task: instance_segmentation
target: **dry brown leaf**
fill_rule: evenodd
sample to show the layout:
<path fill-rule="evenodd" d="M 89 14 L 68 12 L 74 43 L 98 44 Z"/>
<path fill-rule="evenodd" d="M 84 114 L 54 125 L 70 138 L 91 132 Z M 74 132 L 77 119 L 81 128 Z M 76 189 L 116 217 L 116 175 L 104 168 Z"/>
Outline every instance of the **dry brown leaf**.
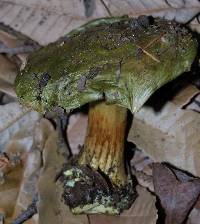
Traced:
<path fill-rule="evenodd" d="M 196 176 L 200 176 L 200 163 L 199 159 L 200 147 L 199 148 L 200 140 L 200 117 L 198 112 L 193 111 L 189 110 L 185 110 L 181 108 L 188 101 L 188 97 L 193 97 L 193 86 L 184 89 L 176 96 L 170 101 L 165 104 L 161 109 L 162 110 L 156 112 L 152 107 L 148 106 L 144 106 L 139 112 L 135 114 L 133 121 L 132 127 L 129 133 L 128 139 L 136 144 L 140 149 L 144 150 L 149 157 L 155 161 L 160 162 L 164 161 L 168 162 L 181 169 L 186 170 L 190 172 Z M 189 91 L 188 88 L 192 88 L 192 91 Z M 157 99 L 159 102 L 159 95 Z M 186 90 L 187 94 L 184 94 Z M 189 92 L 192 94 L 189 96 Z M 197 89 L 194 91 L 198 91 Z"/>
<path fill-rule="evenodd" d="M 0 78 L 0 91 L 4 93 L 9 95 L 9 96 L 14 97 L 12 98 L 16 100 L 17 97 L 15 91 L 13 87 L 13 85 L 8 82 L 3 80 Z"/>
<path fill-rule="evenodd" d="M 146 173 L 148 175 L 152 175 L 152 168 L 151 166 L 153 162 L 144 152 L 136 148 L 135 149 L 134 155 L 131 161 L 131 166 L 137 171 L 142 171 Z"/>
<path fill-rule="evenodd" d="M 41 151 L 43 151 L 44 147 L 46 142 L 49 137 L 49 136 L 54 129 L 53 125 L 49 122 L 49 120 L 43 118 L 39 121 L 41 122 L 36 123 L 34 131 L 33 140 L 34 138 L 34 144 L 35 148 L 36 148 Z"/>
<path fill-rule="evenodd" d="M 18 196 L 16 202 L 14 211 L 12 217 L 14 219 L 19 216 L 22 211 L 26 210 L 29 205 L 31 204 L 32 200 L 35 195 L 37 191 L 37 187 L 36 187 L 38 179 L 39 173 L 39 171 L 41 167 L 41 154 L 37 151 L 39 150 L 30 150 L 32 151 L 28 153 L 27 158 L 24 169 L 23 176 L 20 187 Z"/>
<path fill-rule="evenodd" d="M 39 223 L 43 224 L 44 223 L 53 224 L 57 223 L 68 224 L 88 224 L 87 216 L 83 215 L 78 216 L 74 216 L 69 210 L 68 206 L 65 205 L 61 200 L 61 196 L 63 191 L 62 184 L 58 181 L 56 181 L 56 177 L 60 172 L 62 168 L 65 161 L 64 157 L 60 154 L 58 147 L 58 139 L 56 131 L 51 131 L 51 133 L 47 139 L 43 152 L 43 161 L 44 165 L 41 172 L 38 185 L 39 195 Z"/>
<path fill-rule="evenodd" d="M 29 110 L 31 109 L 24 108 L 21 106 L 16 102 L 15 103 L 11 103 L 4 105 L 0 105 L 0 151 L 5 151 L 5 148 L 7 144 L 12 144 L 12 139 L 16 139 L 15 140 L 19 139 L 19 144 L 26 145 L 30 147 L 31 147 L 33 141 L 32 137 L 32 133 L 34 126 L 35 122 L 42 116 L 38 114 L 39 113 Z M 24 136 L 22 140 L 20 137 L 20 133 Z"/>
<path fill-rule="evenodd" d="M 92 224 L 108 224 L 106 223 L 115 224 L 122 224 L 122 223 L 126 224 L 130 224 L 134 223 L 139 224 L 156 224 L 157 216 L 157 211 L 155 206 L 156 200 L 156 198 L 144 188 L 137 186 L 137 191 L 139 195 L 129 210 L 125 211 L 119 216 L 98 215 L 91 215 L 89 216 L 90 222 Z"/>
<path fill-rule="evenodd" d="M 196 87 L 192 85 L 189 85 L 184 88 L 184 91 L 180 91 L 178 92 L 173 100 L 173 103 L 179 107 L 182 108 L 190 110 L 187 106 L 188 105 L 192 102 L 191 101 L 194 97 L 195 96 L 199 94 L 200 92 L 200 90 Z"/>
<path fill-rule="evenodd" d="M 166 217 L 165 220 L 165 224 L 182 224 L 185 219 L 193 206 L 196 202 L 200 194 L 200 179 L 193 178 L 190 180 L 182 180 L 177 177 L 169 168 L 161 164 L 155 163 L 153 166 L 153 176 L 155 192 L 159 197 L 162 205 L 165 210 Z"/>
<path fill-rule="evenodd" d="M 197 0 L 178 0 L 174 1 L 170 0 L 159 0 L 155 1 L 149 0 L 144 1 L 140 0 L 96 0 L 93 6 L 92 16 L 86 18 L 85 14 L 84 1 L 76 0 L 70 1 L 72 0 L 52 0 L 48 1 L 44 0 L 37 1 L 31 0 L 18 0 L 17 2 L 14 0 L 4 0 L 0 2 L 0 22 L 1 22 L 26 35 L 37 41 L 43 45 L 47 44 L 56 40 L 71 30 L 88 21 L 95 18 L 110 16 L 111 13 L 113 16 L 128 15 L 135 17 L 143 14 L 164 17 L 168 19 L 174 19 L 180 22 L 187 22 L 200 12 L 200 2 Z M 194 20 L 192 27 L 198 30 L 199 28 L 198 20 Z"/>
<path fill-rule="evenodd" d="M 32 136 L 35 123 L 41 116 L 36 112 L 31 111 L 21 107 L 18 103 L 8 103 L 10 104 L 2 105 L 0 107 L 0 151 L 5 151 L 10 157 L 21 158 L 25 163 L 26 159 L 25 154 L 30 150 L 33 143 L 33 138 Z M 4 192 L 0 189 L 4 197 L 2 195 L 0 202 L 7 201 L 10 209 L 8 215 L 5 211 L 6 223 L 9 223 L 12 218 L 10 215 L 13 214 L 20 187 L 22 180 L 24 170 L 21 166 L 20 170 L 14 167 L 5 177 L 5 190 L 9 190 L 9 177 L 11 183 L 14 182 L 15 184 L 9 192 Z M 16 175 L 20 174 L 20 177 L 13 176 L 13 171 L 15 174 L 15 171 L 19 171 Z M 6 204 L 1 204 L 0 206 L 3 210 L 6 209 Z M 5 200 L 2 198 L 6 197 Z"/>
<path fill-rule="evenodd" d="M 18 139 L 12 141 L 12 145 L 10 143 L 6 149 L 7 156 L 2 160 L 5 162 L 16 163 L 18 158 L 20 159 L 22 163 L 17 163 L 16 166 L 9 167 L 9 172 L 5 172 L 5 179 L 4 184 L 0 184 L 0 213 L 4 215 L 5 219 L 5 223 L 10 224 L 12 220 L 18 216 L 21 212 L 26 209 L 31 202 L 33 197 L 37 192 L 36 186 L 41 166 L 41 152 L 44 146 L 44 143 L 52 130 L 54 130 L 50 122 L 46 119 L 42 119 L 41 121 L 37 123 L 33 134 L 34 141 L 31 149 L 28 144 L 22 145 L 19 144 L 19 138 L 23 139 L 23 137 L 26 137 L 26 133 L 24 136 L 22 134 L 18 135 Z M 38 216 L 36 215 L 26 222 L 28 224 L 38 224 Z M 0 157 L 3 158 L 3 155 Z"/>
<path fill-rule="evenodd" d="M 27 133 L 27 130 L 23 131 L 18 131 L 7 144 L 5 149 L 9 164 L 8 168 L 2 170 L 4 173 L 4 184 L 0 184 L 0 212 L 4 214 L 5 218 L 5 223 L 11 223 L 12 219 L 20 214 L 22 210 L 26 209 L 32 199 L 32 197 L 35 193 L 36 190 L 35 185 L 37 180 L 38 174 L 41 164 L 41 153 L 33 141 L 33 133 Z M 34 219 L 31 220 L 32 224 L 37 222 L 33 222 Z M 24 123 L 24 125 L 29 125 L 29 123 Z M 38 134 L 38 130 L 34 131 Z M 30 136 L 26 135 L 29 134 Z"/>
<path fill-rule="evenodd" d="M 35 43 L 31 40 L 25 36 L 20 33 L 17 32 L 2 24 L 0 24 L 0 53 L 6 53 L 7 51 L 7 55 L 10 57 L 15 54 L 16 58 L 12 58 L 16 63 L 17 64 L 21 65 L 21 63 L 25 63 L 27 58 L 28 54 L 24 52 L 24 48 L 27 47 L 28 44 L 29 46 L 35 44 L 35 48 L 36 47 L 36 43 Z"/>
<path fill-rule="evenodd" d="M 146 188 L 152 192 L 154 192 L 153 180 L 152 175 L 152 166 L 153 162 L 143 151 L 139 150 L 136 147 L 134 154 L 134 155 L 131 161 L 132 174 L 135 175 L 136 178 L 138 182 L 141 186 Z"/>
<path fill-rule="evenodd" d="M 154 192 L 153 179 L 152 173 L 152 169 L 153 161 L 145 155 L 145 153 L 141 151 L 136 149 L 134 156 L 134 157 L 131 161 L 131 165 L 134 169 L 133 170 L 133 174 L 137 176 L 136 177 L 138 181 L 139 184 L 144 187 L 149 189 L 152 192 Z M 191 211 L 188 218 L 187 223 L 188 224 L 199 224 L 200 216 L 200 199 L 198 199 L 198 200 Z M 173 172 L 175 173 L 179 180 L 183 181 L 181 182 L 186 182 L 191 180 L 194 178 L 183 171 L 170 167 Z"/>
<path fill-rule="evenodd" d="M 11 84 L 13 84 L 18 70 L 17 66 L 9 59 L 6 57 L 0 54 L 0 79 L 1 79 Z"/>
<path fill-rule="evenodd" d="M 139 185 L 146 188 L 147 189 L 151 192 L 155 192 L 154 191 L 153 179 L 151 175 L 147 175 L 147 174 L 141 171 L 137 171 L 133 173 L 135 176 L 137 180 Z"/>
<path fill-rule="evenodd" d="M 7 174 L 5 175 L 5 179 L 4 183 L 0 185 L 0 199 L 1 197 L 0 204 L 0 213 L 4 215 L 5 219 L 5 223 L 10 223 L 9 221 L 12 216 L 17 198 L 18 193 L 23 174 L 23 168 L 22 166 L 18 166 Z"/>
<path fill-rule="evenodd" d="M 52 125 L 49 121 L 45 119 L 41 119 L 40 121 L 36 123 L 34 130 L 33 137 L 33 144 L 29 152 L 28 152 L 26 157 L 24 171 L 19 193 L 17 199 L 13 216 L 12 215 L 13 219 L 19 216 L 19 214 L 27 208 L 31 203 L 34 196 L 36 195 L 37 191 L 37 184 L 40 171 L 40 170 L 42 166 L 42 161 L 41 154 L 43 150 L 46 141 L 49 136 L 54 129 Z M 26 222 L 28 223 L 33 224 L 39 223 L 38 222 L 38 215 L 36 215 Z"/>
<path fill-rule="evenodd" d="M 198 199 L 198 200 L 194 207 L 190 213 L 190 214 L 189 216 L 186 224 L 199 224 L 200 216 L 200 199 Z"/>
<path fill-rule="evenodd" d="M 191 29 L 197 31 L 199 34 L 200 32 L 200 21 L 199 23 L 200 19 L 200 15 L 199 15 L 191 21 L 190 24 Z"/>
<path fill-rule="evenodd" d="M 190 101 L 190 102 L 185 105 L 184 104 L 184 109 L 196 111 L 196 112 L 200 112 L 200 93 L 198 93 L 194 95 Z"/>
<path fill-rule="evenodd" d="M 16 65 L 10 60 L 7 57 L 0 54 L 0 91 L 1 91 L 10 95 L 16 98 L 16 95 L 13 86 L 14 81 L 18 70 Z"/>
<path fill-rule="evenodd" d="M 82 146 L 84 143 L 85 138 L 86 134 L 87 126 L 87 122 L 88 118 L 87 115 L 80 113 L 70 116 L 69 122 L 69 125 L 67 129 L 67 136 L 70 146 L 71 149 L 73 154 L 78 154 L 80 146 Z"/>
<path fill-rule="evenodd" d="M 5 31 L 1 30 L 0 31 L 0 41 L 8 47 L 12 48 L 17 46 L 23 43 L 21 42 L 23 41 L 18 40 L 17 37 L 16 37 L 13 35 L 12 35 Z"/>

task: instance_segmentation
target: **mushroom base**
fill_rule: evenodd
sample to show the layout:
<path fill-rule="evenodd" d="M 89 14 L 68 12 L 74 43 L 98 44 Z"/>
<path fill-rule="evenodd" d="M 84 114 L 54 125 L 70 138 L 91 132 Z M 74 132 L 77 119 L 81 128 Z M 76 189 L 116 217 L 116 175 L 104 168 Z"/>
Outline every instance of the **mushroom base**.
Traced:
<path fill-rule="evenodd" d="M 80 214 L 84 213 L 87 214 L 118 214 L 125 209 L 128 209 L 137 197 L 137 194 L 134 187 L 130 176 L 128 176 L 127 181 L 125 185 L 119 187 L 112 184 L 107 176 L 99 170 L 96 170 L 90 167 L 82 165 L 78 165 L 74 166 L 72 166 L 67 168 L 63 175 L 62 181 L 63 179 L 64 190 L 63 197 L 66 204 L 70 207 L 71 211 L 75 214 Z"/>

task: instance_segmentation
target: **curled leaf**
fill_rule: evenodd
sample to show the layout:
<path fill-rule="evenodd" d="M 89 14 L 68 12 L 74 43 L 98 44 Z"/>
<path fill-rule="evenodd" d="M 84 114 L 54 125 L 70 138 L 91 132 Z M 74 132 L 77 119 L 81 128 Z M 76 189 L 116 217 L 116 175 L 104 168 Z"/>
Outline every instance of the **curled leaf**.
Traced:
<path fill-rule="evenodd" d="M 200 193 L 200 179 L 195 179 L 195 178 L 187 180 L 182 176 L 180 181 L 175 174 L 167 166 L 157 163 L 153 164 L 153 177 L 155 192 L 159 197 L 162 205 L 165 210 L 166 215 L 165 224 L 182 224 L 185 219 L 198 198 Z"/>

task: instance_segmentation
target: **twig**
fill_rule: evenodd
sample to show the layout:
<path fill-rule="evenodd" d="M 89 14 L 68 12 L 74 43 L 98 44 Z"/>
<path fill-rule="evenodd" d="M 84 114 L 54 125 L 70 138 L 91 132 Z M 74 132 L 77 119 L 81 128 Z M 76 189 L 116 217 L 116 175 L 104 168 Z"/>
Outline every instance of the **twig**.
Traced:
<path fill-rule="evenodd" d="M 142 52 L 149 56 L 151 59 L 159 63 L 161 61 L 159 60 L 147 51 L 138 45 L 136 45 L 138 48 L 142 50 Z"/>
<path fill-rule="evenodd" d="M 105 3 L 104 0 L 100 0 L 103 5 L 108 13 L 111 18 L 112 16 L 112 14 L 108 7 Z"/>
<path fill-rule="evenodd" d="M 141 49 L 143 53 L 144 53 L 153 59 L 154 61 L 159 62 L 161 61 L 159 60 L 147 51 L 146 49 L 151 46 L 151 45 L 157 41 L 165 35 L 165 33 L 160 34 L 162 35 L 158 35 L 160 36 L 153 39 L 153 40 L 149 42 L 146 46 L 142 47 L 141 48 L 138 44 L 137 47 L 138 45 L 139 49 Z"/>
<path fill-rule="evenodd" d="M 88 214 L 87 216 L 88 224 L 91 224 L 90 216 Z"/>
<path fill-rule="evenodd" d="M 154 56 L 144 49 L 142 49 L 142 51 L 155 61 L 158 62 L 159 62 L 161 61 L 156 58 Z"/>
<path fill-rule="evenodd" d="M 37 208 L 38 196 L 37 193 L 34 197 L 32 202 L 25 211 L 24 211 L 14 220 L 13 220 L 11 224 L 21 224 L 28 220 L 29 219 L 35 214 L 37 213 Z"/>
<path fill-rule="evenodd" d="M 147 45 L 143 48 L 146 49 L 152 45 L 154 43 L 160 39 L 166 34 L 164 33 L 162 33 L 162 34 L 155 38 L 147 44 Z"/>
<path fill-rule="evenodd" d="M 2 43 L 0 43 L 0 53 L 4 53 L 14 55 L 24 53 L 29 53 L 34 51 L 40 48 L 38 47 L 40 46 L 32 45 L 27 45 L 11 48 L 8 47 Z"/>

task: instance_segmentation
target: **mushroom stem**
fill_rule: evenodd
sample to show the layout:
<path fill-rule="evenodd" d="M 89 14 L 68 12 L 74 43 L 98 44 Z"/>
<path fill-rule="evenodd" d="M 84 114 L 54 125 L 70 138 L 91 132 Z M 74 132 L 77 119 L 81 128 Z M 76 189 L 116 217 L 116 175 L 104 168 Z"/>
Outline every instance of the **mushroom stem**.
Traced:
<path fill-rule="evenodd" d="M 126 172 L 125 167 L 124 148 L 127 119 L 127 109 L 125 108 L 114 105 L 109 105 L 104 102 L 90 104 L 89 117 L 87 133 L 85 144 L 82 150 L 79 154 L 78 159 L 73 161 L 68 166 L 63 174 L 64 191 L 63 196 L 66 204 L 70 206 L 72 212 L 76 214 L 86 213 L 87 214 L 101 213 L 112 214 L 118 214 L 125 209 L 129 208 L 137 196 L 135 189 L 135 184 L 131 177 L 130 173 Z"/>
<path fill-rule="evenodd" d="M 89 117 L 87 134 L 84 147 L 79 157 L 78 163 L 81 165 L 88 165 L 97 170 L 99 170 L 107 175 L 113 184 L 120 186 L 125 184 L 127 177 L 125 172 L 124 161 L 124 147 L 125 135 L 127 119 L 127 109 L 116 105 L 108 105 L 103 102 L 99 102 L 101 103 L 90 104 Z"/>

